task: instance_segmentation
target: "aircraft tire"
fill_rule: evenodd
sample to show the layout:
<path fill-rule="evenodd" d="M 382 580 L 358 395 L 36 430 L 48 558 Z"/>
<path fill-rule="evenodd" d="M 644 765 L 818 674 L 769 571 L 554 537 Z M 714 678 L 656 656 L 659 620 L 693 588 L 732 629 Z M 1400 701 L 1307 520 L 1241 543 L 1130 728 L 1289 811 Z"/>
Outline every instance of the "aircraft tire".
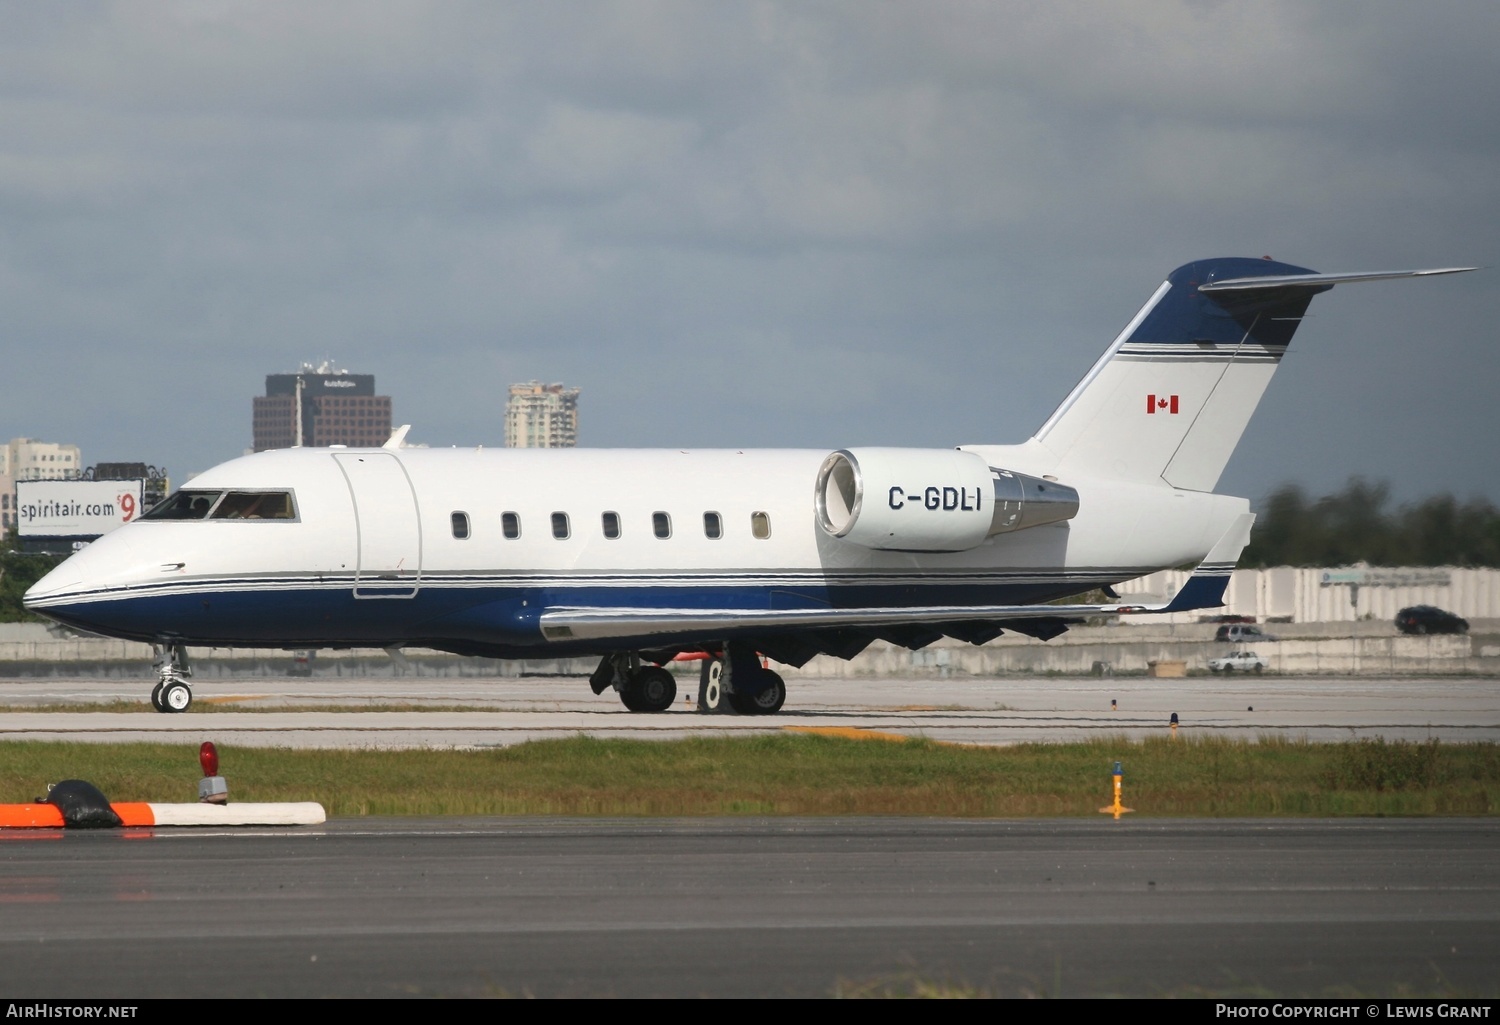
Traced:
<path fill-rule="evenodd" d="M 621 693 L 622 701 L 631 712 L 663 712 L 669 710 L 676 698 L 677 690 L 675 678 L 667 669 L 654 666 L 646 666 L 634 672 Z"/>
<path fill-rule="evenodd" d="M 188 685 L 180 681 L 175 680 L 164 684 L 161 691 L 160 699 L 161 711 L 169 713 L 179 713 L 187 711 L 190 707 L 192 702 L 191 690 Z"/>
<path fill-rule="evenodd" d="M 163 705 L 161 701 L 161 693 L 163 688 L 163 684 L 159 682 L 153 687 L 150 696 L 150 701 L 153 708 L 158 712 L 164 712 L 169 711 Z"/>
<path fill-rule="evenodd" d="M 729 695 L 731 705 L 738 713 L 746 715 L 763 715 L 774 714 L 780 710 L 784 704 L 786 696 L 785 683 L 779 675 L 770 670 L 762 670 L 771 680 L 770 684 L 763 689 L 759 694 L 751 695 L 736 693 Z"/>

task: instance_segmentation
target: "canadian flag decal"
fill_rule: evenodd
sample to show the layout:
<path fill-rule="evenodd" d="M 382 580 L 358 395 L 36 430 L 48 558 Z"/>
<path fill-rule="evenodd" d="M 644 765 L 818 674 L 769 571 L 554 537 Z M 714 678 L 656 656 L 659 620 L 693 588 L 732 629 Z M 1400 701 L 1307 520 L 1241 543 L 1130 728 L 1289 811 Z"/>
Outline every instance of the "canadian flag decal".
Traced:
<path fill-rule="evenodd" d="M 1153 394 L 1147 396 L 1147 414 L 1154 414 L 1161 411 L 1171 414 L 1177 414 L 1179 410 L 1179 396 L 1174 394 L 1167 396 L 1160 396 Z"/>

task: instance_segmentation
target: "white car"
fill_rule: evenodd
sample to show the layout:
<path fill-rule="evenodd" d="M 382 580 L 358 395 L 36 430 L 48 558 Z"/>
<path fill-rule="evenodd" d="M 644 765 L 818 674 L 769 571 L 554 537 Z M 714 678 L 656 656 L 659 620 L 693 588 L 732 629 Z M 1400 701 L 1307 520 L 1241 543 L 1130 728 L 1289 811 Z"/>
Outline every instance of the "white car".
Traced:
<path fill-rule="evenodd" d="M 1209 660 L 1208 664 L 1210 671 L 1214 673 L 1224 672 L 1228 673 L 1236 671 L 1252 671 L 1256 673 L 1260 673 L 1269 667 L 1269 661 L 1253 652 L 1254 651 L 1232 651 L 1226 656 Z"/>

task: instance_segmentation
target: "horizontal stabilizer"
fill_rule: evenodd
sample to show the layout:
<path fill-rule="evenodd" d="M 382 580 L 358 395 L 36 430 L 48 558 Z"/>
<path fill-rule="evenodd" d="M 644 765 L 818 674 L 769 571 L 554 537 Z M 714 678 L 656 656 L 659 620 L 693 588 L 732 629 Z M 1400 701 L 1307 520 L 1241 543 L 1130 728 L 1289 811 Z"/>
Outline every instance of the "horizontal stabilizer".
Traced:
<path fill-rule="evenodd" d="M 1239 291 L 1261 290 L 1301 285 L 1315 287 L 1320 291 L 1330 285 L 1450 274 L 1474 271 L 1476 266 L 1380 272 L 1312 273 L 1302 274 L 1236 278 L 1199 284 L 1197 289 L 1202 292 Z"/>

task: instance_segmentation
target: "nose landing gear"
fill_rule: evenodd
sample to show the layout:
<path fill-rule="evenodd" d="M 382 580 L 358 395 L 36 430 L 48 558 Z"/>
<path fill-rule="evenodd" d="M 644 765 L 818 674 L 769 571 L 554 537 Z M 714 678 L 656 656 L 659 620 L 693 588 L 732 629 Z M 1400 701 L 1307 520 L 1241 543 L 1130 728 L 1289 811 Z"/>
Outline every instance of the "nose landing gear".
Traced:
<path fill-rule="evenodd" d="M 187 680 L 192 674 L 185 648 L 179 644 L 157 643 L 152 645 L 155 656 L 154 667 L 160 679 L 151 692 L 151 703 L 158 712 L 169 713 L 186 712 L 192 703 L 192 692 Z"/>

